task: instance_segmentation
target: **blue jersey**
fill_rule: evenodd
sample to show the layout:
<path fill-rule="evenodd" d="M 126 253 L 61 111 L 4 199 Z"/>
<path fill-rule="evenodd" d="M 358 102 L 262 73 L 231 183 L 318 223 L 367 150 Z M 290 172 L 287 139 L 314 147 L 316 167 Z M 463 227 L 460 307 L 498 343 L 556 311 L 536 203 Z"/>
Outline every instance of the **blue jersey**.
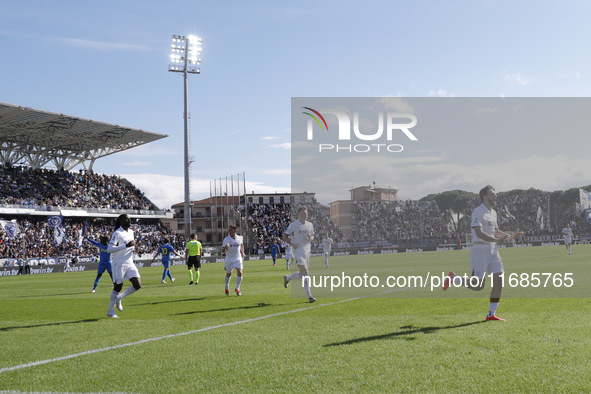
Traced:
<path fill-rule="evenodd" d="M 97 241 L 91 240 L 93 239 L 88 238 L 88 241 L 99 248 L 100 249 L 100 253 L 99 266 L 102 265 L 111 265 L 111 255 L 107 250 L 107 245 L 104 245 Z"/>
<path fill-rule="evenodd" d="M 276 257 L 280 249 L 280 246 L 277 244 L 272 244 L 270 248 L 271 250 L 271 255 Z"/>
<path fill-rule="evenodd" d="M 165 262 L 170 262 L 170 255 L 175 252 L 175 249 L 169 244 L 164 244 L 158 249 L 158 253 L 163 255 L 162 256 L 162 261 Z"/>

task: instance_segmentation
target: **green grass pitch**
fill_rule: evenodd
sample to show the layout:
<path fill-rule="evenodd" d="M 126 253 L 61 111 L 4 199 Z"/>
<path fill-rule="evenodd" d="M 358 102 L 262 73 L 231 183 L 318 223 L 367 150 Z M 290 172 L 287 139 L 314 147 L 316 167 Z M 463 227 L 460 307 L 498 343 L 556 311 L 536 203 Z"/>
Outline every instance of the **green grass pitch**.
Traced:
<path fill-rule="evenodd" d="M 175 283 L 160 284 L 162 268 L 140 268 L 144 288 L 123 301 L 124 309 L 116 320 L 105 317 L 111 286 L 105 274 L 95 294 L 90 293 L 96 272 L 77 272 L 0 278 L 0 390 L 48 392 L 126 392 L 133 393 L 230 392 L 587 392 L 591 391 L 591 307 L 589 287 L 580 285 L 576 292 L 543 293 L 538 289 L 518 289 L 502 298 L 497 314 L 507 322 L 484 322 L 488 304 L 488 290 L 475 294 L 467 289 L 451 289 L 451 297 L 439 291 L 415 296 L 412 289 L 394 292 L 396 297 L 364 297 L 352 292 L 337 298 L 320 297 L 321 289 L 312 289 L 319 302 L 310 305 L 304 298 L 293 298 L 291 289 L 283 289 L 284 259 L 274 268 L 269 260 L 246 262 L 242 297 L 223 295 L 223 263 L 203 265 L 201 284 L 190 286 L 185 266 L 172 266 Z M 322 257 L 312 258 L 311 275 L 338 271 L 339 267 L 387 267 L 386 271 L 399 274 L 429 271 L 469 270 L 469 250 L 386 255 L 331 257 L 331 268 L 326 271 Z M 507 248 L 501 251 L 507 272 L 572 272 L 576 283 L 587 283 L 591 266 L 591 246 L 575 246 L 570 257 L 564 247 Z"/>

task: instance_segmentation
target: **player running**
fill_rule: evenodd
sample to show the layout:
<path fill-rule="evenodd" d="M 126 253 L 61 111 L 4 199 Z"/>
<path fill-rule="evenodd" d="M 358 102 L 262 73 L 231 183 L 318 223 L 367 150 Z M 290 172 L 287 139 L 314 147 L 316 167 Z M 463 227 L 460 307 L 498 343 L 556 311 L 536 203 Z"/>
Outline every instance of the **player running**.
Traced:
<path fill-rule="evenodd" d="M 270 246 L 271 254 L 273 262 L 273 266 L 277 266 L 276 261 L 280 248 L 280 247 L 278 244 L 276 239 L 274 239 L 273 242 L 274 243 Z"/>
<path fill-rule="evenodd" d="M 138 291 L 141 287 L 141 278 L 138 270 L 133 261 L 133 255 L 136 248 L 134 237 L 134 233 L 131 229 L 131 222 L 127 214 L 122 214 L 117 218 L 115 226 L 116 230 L 112 235 L 106 251 L 112 254 L 112 270 L 114 287 L 110 297 L 110 301 L 107 316 L 111 318 L 118 318 L 114 311 L 115 305 L 119 311 L 123 311 L 122 299 Z M 121 293 L 120 292 L 126 279 L 131 282 L 131 286 Z"/>
<path fill-rule="evenodd" d="M 99 248 L 100 252 L 99 259 L 99 264 L 96 278 L 95 279 L 93 288 L 91 292 L 95 294 L 100 278 L 106 269 L 112 280 L 112 266 L 111 255 L 107 249 L 109 241 L 108 237 L 104 235 L 101 235 L 98 242 L 91 239 L 87 238 L 88 241 Z"/>
<path fill-rule="evenodd" d="M 311 248 L 311 243 L 314 239 L 314 228 L 312 223 L 307 221 L 308 215 L 307 207 L 301 205 L 297 212 L 298 220 L 291 222 L 287 229 L 283 235 L 283 241 L 293 246 L 293 255 L 298 266 L 299 271 L 289 275 L 284 275 L 284 287 L 287 288 L 290 280 L 302 278 L 304 288 L 308 297 L 308 300 L 311 304 L 317 300 L 312 296 L 310 288 L 310 280 L 308 271 L 309 267 Z"/>
<path fill-rule="evenodd" d="M 161 283 L 165 284 L 167 275 L 174 284 L 175 278 L 171 276 L 170 267 L 170 255 L 174 254 L 179 257 L 181 256 L 174 248 L 170 243 L 170 239 L 164 237 L 164 244 L 158 248 L 153 257 L 151 261 L 152 264 L 160 253 L 162 256 L 162 263 L 164 270 Z"/>
<path fill-rule="evenodd" d="M 226 274 L 225 279 L 225 295 L 230 296 L 229 287 L 233 268 L 236 270 L 236 284 L 235 291 L 237 296 L 241 295 L 240 287 L 243 277 L 243 260 L 245 257 L 243 240 L 242 236 L 236 234 L 237 227 L 233 225 L 230 225 L 228 230 L 229 234 L 222 242 L 222 253 L 226 252 L 225 265 Z"/>
<path fill-rule="evenodd" d="M 294 259 L 293 258 L 293 251 L 292 246 L 285 242 L 283 242 L 283 246 L 285 250 L 285 254 L 286 268 L 289 272 L 291 269 L 292 263 Z"/>
<path fill-rule="evenodd" d="M 452 282 L 457 285 L 461 285 L 475 291 L 481 291 L 484 287 L 487 272 L 492 275 L 492 287 L 490 297 L 489 311 L 485 321 L 505 321 L 505 319 L 498 318 L 495 313 L 500 300 L 502 289 L 501 276 L 504 272 L 504 267 L 496 244 L 524 235 L 524 233 L 516 232 L 511 237 L 498 229 L 497 214 L 493 208 L 496 204 L 497 197 L 493 186 L 488 185 L 480 190 L 481 205 L 472 211 L 471 222 L 473 246 L 470 253 L 471 277 L 461 277 L 452 272 L 444 279 L 443 290 L 447 290 Z"/>

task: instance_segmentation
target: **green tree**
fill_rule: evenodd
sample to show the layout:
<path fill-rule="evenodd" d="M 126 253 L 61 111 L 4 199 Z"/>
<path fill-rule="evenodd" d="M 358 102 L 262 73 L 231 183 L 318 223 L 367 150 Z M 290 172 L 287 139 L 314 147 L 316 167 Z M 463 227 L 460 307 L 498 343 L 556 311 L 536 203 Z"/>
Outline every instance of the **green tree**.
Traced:
<path fill-rule="evenodd" d="M 423 201 L 434 201 L 437 203 L 439 210 L 442 212 L 446 225 L 451 221 L 454 229 L 454 233 L 458 233 L 457 222 L 459 224 L 460 216 L 466 209 L 471 199 L 477 196 L 475 193 L 468 192 L 461 190 L 453 190 L 435 194 L 431 194 L 420 200 Z M 454 213 L 456 216 L 456 221 L 453 220 Z"/>

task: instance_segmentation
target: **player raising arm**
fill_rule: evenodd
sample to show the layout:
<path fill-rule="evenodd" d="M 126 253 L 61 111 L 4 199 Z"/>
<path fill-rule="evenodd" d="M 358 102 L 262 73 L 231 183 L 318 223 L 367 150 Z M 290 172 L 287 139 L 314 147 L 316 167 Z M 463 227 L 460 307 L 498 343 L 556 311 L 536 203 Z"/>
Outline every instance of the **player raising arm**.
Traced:
<path fill-rule="evenodd" d="M 87 238 L 88 241 L 99 248 L 100 252 L 99 259 L 99 265 L 93 288 L 91 292 L 94 293 L 98 285 L 100 278 L 106 269 L 112 279 L 112 268 L 111 255 L 107 249 L 109 241 L 108 237 L 102 234 L 99 238 L 99 242 L 93 240 L 89 238 Z"/>
<path fill-rule="evenodd" d="M 165 284 L 166 282 L 165 280 L 167 276 L 171 279 L 171 283 L 175 281 L 170 272 L 170 255 L 174 254 L 179 257 L 182 256 L 176 251 L 172 245 L 170 245 L 170 241 L 168 238 L 164 238 L 164 244 L 158 248 L 153 257 L 152 262 L 154 262 L 157 256 L 160 254 L 162 255 L 162 263 L 164 270 L 162 278 L 161 283 Z"/>

